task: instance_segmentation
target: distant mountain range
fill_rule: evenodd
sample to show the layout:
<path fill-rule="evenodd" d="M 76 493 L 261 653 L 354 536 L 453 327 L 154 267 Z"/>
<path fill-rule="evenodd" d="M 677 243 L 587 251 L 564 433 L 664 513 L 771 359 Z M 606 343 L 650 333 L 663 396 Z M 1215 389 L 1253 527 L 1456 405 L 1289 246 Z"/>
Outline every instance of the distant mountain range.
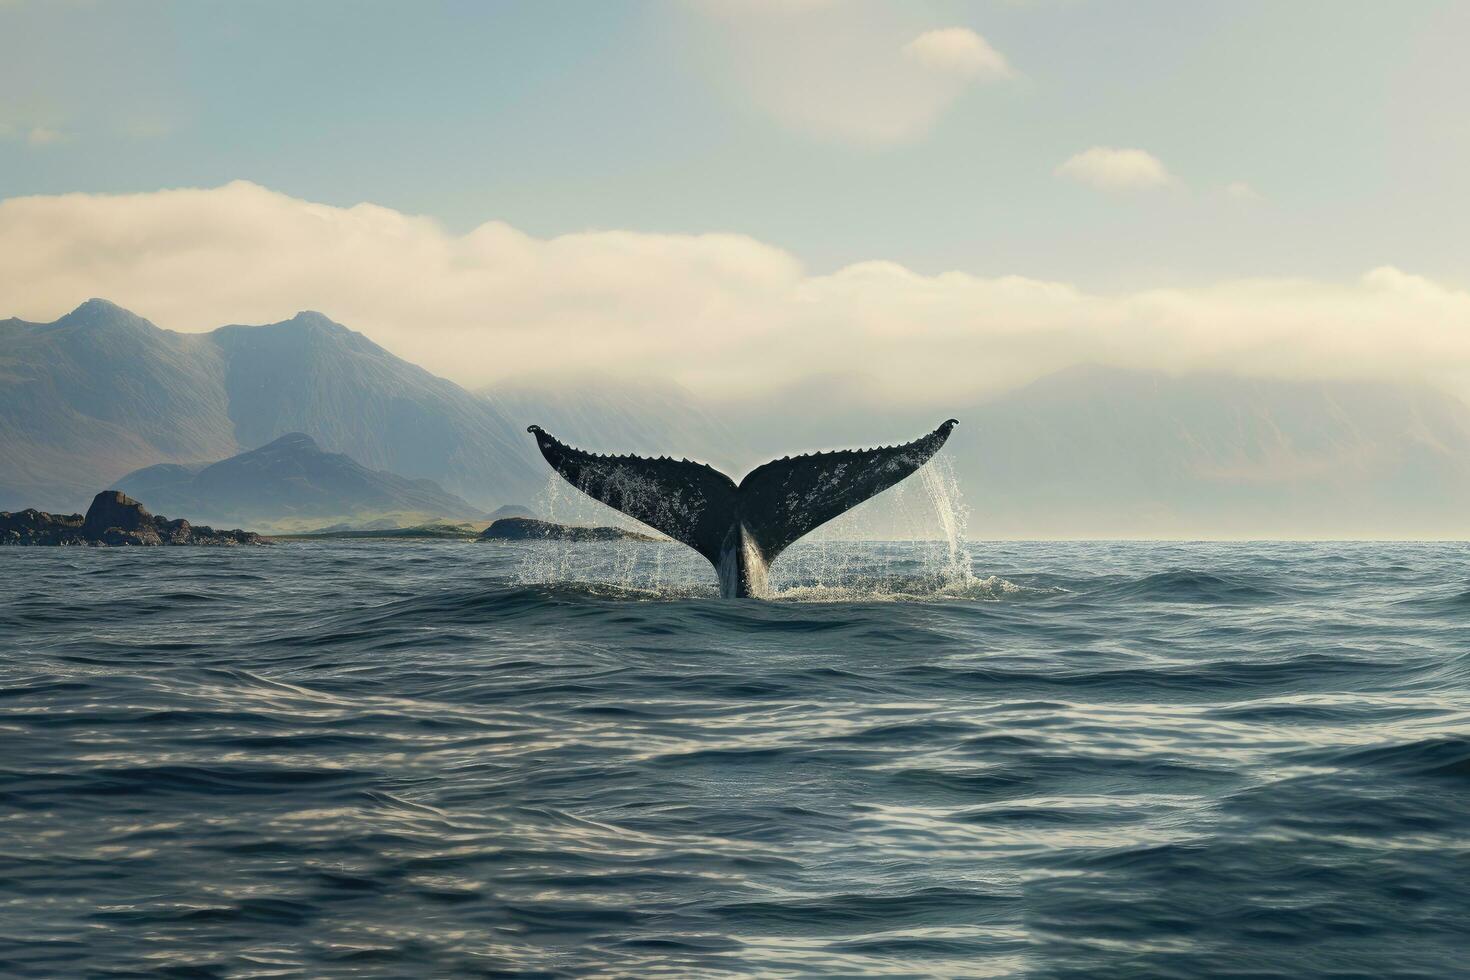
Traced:
<path fill-rule="evenodd" d="M 412 524 L 427 518 L 483 519 L 483 512 L 428 479 L 412 480 L 386 471 L 370 470 L 344 454 L 324 452 L 309 435 L 291 432 L 264 446 L 209 465 L 158 464 L 135 471 L 114 482 L 117 488 L 164 511 L 194 515 L 194 519 L 269 529 L 310 527 L 335 518 L 383 520 L 382 514 L 396 515 L 393 524 Z"/>
<path fill-rule="evenodd" d="M 313 312 L 263 327 L 229 326 L 196 335 L 166 331 L 113 304 L 94 298 L 52 324 L 0 320 L 0 496 L 0 509 L 43 501 L 55 509 L 80 507 L 123 475 L 152 464 L 213 462 L 263 445 L 286 433 L 300 432 L 370 468 L 435 482 L 482 507 L 524 502 L 546 483 L 521 422 L 505 418 L 491 403 L 394 356 L 362 336 Z"/>
<path fill-rule="evenodd" d="M 311 437 L 316 457 L 344 454 L 356 477 L 305 479 L 296 497 L 258 495 L 288 517 L 337 497 L 336 514 L 363 514 L 362 499 L 435 501 L 417 512 L 455 518 L 505 505 L 537 505 L 551 478 L 524 431 L 531 421 L 588 450 L 688 456 L 709 462 L 737 478 L 771 457 L 817 449 L 894 443 L 915 437 L 951 415 L 962 420 L 946 450 L 971 513 L 971 537 L 1318 536 L 1470 537 L 1470 411 L 1463 402 L 1421 384 L 1265 381 L 1212 373 L 1183 376 L 1097 367 L 1076 368 L 988 398 L 922 396 L 937 408 L 899 407 L 876 396 L 867 378 L 826 377 L 754 396 L 715 401 L 663 382 L 576 379 L 500 384 L 478 396 L 402 360 L 350 330 L 312 312 L 264 327 L 229 326 L 202 334 L 175 334 L 99 299 L 50 324 L 0 320 L 0 508 L 81 509 L 96 491 L 119 485 L 153 508 L 199 520 L 247 501 L 228 489 L 272 456 L 316 458 L 304 444 L 270 445 L 289 432 Z"/>
<path fill-rule="evenodd" d="M 606 381 L 587 410 L 574 410 L 583 395 L 521 389 L 512 403 L 567 441 L 599 451 L 651 451 L 712 461 L 735 479 L 772 457 L 829 448 L 891 444 L 915 438 L 951 415 L 962 420 L 943 453 L 953 464 L 973 537 L 1470 537 L 1470 407 L 1424 384 L 1261 380 L 1201 373 L 1180 376 L 1086 365 L 1050 375 L 1018 389 L 987 398 L 957 398 L 930 408 L 894 406 L 876 398 L 863 378 L 826 377 L 745 400 L 713 402 L 635 386 L 624 392 Z M 891 528 L 880 516 L 868 532 L 883 535 Z M 722 441 L 726 419 L 736 434 Z M 647 418 L 650 413 L 672 417 L 674 423 Z"/>
<path fill-rule="evenodd" d="M 1462 401 L 1420 384 L 1267 381 L 1203 374 L 1180 376 L 1097 368 L 1079 368 L 1041 379 L 1025 388 L 957 412 L 966 422 L 951 441 L 964 491 L 975 510 L 971 531 L 976 535 L 1072 537 L 1470 537 L 1470 410 Z"/>

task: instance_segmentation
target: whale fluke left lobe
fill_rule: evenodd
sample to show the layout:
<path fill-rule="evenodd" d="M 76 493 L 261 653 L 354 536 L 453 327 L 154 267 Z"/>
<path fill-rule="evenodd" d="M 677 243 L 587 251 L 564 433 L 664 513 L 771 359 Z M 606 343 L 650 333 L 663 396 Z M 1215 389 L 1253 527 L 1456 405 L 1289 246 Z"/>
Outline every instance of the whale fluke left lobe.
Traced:
<path fill-rule="evenodd" d="M 709 466 L 684 460 L 652 459 L 635 456 L 598 456 L 567 445 L 537 426 L 529 428 L 548 463 L 572 485 L 588 495 L 695 549 L 713 563 L 719 560 L 721 545 L 728 529 L 737 491 L 734 482 Z"/>

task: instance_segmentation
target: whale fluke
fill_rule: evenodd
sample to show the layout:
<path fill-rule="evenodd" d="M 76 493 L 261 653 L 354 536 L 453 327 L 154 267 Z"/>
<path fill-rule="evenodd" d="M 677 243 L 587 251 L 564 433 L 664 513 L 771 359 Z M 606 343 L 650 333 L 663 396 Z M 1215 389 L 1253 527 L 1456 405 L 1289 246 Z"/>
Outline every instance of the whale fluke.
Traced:
<path fill-rule="evenodd" d="M 772 460 L 749 473 L 739 484 L 708 465 L 663 457 L 654 459 L 628 455 L 598 455 L 568 446 L 535 424 L 528 427 L 546 461 L 575 488 L 696 550 L 716 567 L 724 598 L 758 596 L 765 592 L 766 569 L 777 556 L 799 538 L 917 471 L 942 447 L 958 421 L 950 418 L 929 434 L 900 446 L 834 451 Z"/>

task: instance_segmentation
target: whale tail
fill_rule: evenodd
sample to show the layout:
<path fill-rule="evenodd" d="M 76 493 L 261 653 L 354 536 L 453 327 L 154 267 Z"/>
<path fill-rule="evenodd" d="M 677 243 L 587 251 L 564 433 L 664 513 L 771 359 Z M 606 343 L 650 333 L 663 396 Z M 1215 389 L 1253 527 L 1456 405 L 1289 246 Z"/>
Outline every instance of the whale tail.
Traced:
<path fill-rule="evenodd" d="M 949 419 L 927 435 L 903 445 L 860 450 L 845 450 L 777 459 L 755 469 L 738 484 L 708 465 L 684 460 L 593 454 L 568 446 L 535 424 L 529 427 L 546 462 L 578 490 L 689 546 L 710 561 L 719 575 L 723 597 L 743 597 L 764 595 L 766 568 L 783 551 L 802 536 L 913 474 L 943 446 L 958 420 Z"/>

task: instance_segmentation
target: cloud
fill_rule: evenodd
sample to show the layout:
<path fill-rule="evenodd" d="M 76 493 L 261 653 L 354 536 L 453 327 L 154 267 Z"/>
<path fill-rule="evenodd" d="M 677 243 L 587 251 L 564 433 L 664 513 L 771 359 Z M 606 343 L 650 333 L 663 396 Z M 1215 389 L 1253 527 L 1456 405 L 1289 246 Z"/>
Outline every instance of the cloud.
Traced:
<path fill-rule="evenodd" d="M 14 140 L 22 142 L 33 148 L 44 147 L 70 139 L 70 134 L 51 126 L 36 124 L 16 124 L 0 120 L 0 140 Z"/>
<path fill-rule="evenodd" d="M 27 144 L 33 147 L 47 146 L 64 140 L 67 136 L 60 131 L 49 127 L 35 126 L 28 131 L 26 138 Z"/>
<path fill-rule="evenodd" d="M 1056 175 L 1102 190 L 1112 192 L 1148 189 L 1167 186 L 1176 181 L 1158 158 L 1143 150 L 1095 146 L 1073 156 L 1054 169 Z"/>
<path fill-rule="evenodd" d="M 1006 58 L 997 51 L 980 35 L 969 29 L 955 27 L 928 31 L 906 44 L 903 49 L 905 55 L 930 69 L 969 78 L 1007 79 L 1015 76 Z"/>
<path fill-rule="evenodd" d="M 847 4 L 817 0 L 699 0 L 689 6 L 700 14 L 698 65 L 734 98 L 801 135 L 869 147 L 885 147 L 911 142 L 925 136 L 964 91 L 979 82 L 1007 79 L 1014 74 L 1007 60 L 977 33 L 961 27 L 934 30 L 914 36 L 903 7 L 874 4 Z"/>
<path fill-rule="evenodd" d="M 244 181 L 221 187 L 126 195 L 65 194 L 0 200 L 0 314 L 48 321 L 92 296 L 108 297 L 171 329 L 200 332 L 225 323 L 273 322 L 303 309 L 318 309 L 411 360 L 468 385 L 549 372 L 658 375 L 711 394 L 739 394 L 820 374 L 878 374 L 893 398 L 928 403 L 1004 388 L 1081 362 L 1172 371 L 1209 369 L 1251 376 L 1302 378 L 1426 377 L 1453 384 L 1470 375 L 1470 294 L 1388 266 L 1347 284 L 1295 279 L 1235 280 L 1194 288 L 1094 294 L 1064 282 L 955 272 L 926 276 L 889 261 L 865 261 L 826 275 L 812 275 L 789 252 L 741 235 L 673 235 L 605 230 L 538 239 L 498 221 L 455 235 L 433 220 L 370 204 L 339 207 L 299 200 Z"/>
<path fill-rule="evenodd" d="M 1225 185 L 1222 189 L 1223 194 L 1228 198 L 1235 201 L 1248 203 L 1257 202 L 1264 200 L 1263 196 L 1250 184 L 1244 181 L 1234 181 Z"/>

